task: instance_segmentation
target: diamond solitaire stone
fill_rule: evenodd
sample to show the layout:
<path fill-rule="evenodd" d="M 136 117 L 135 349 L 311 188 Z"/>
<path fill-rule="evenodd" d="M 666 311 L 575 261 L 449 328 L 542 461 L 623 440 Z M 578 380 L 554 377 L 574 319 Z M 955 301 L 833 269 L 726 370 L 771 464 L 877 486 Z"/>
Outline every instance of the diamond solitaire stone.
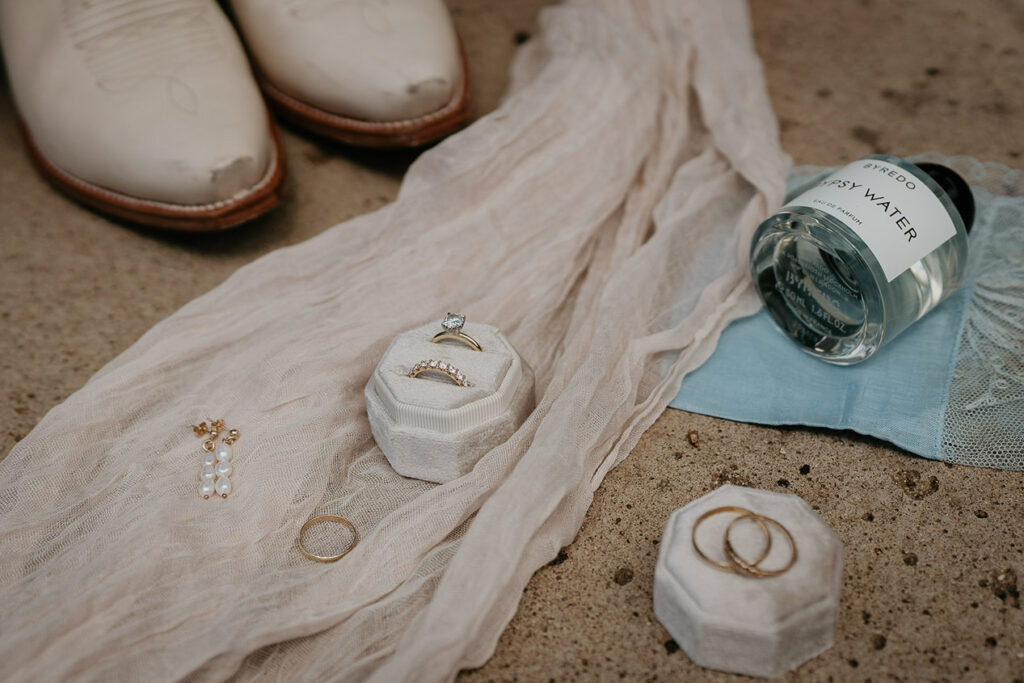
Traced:
<path fill-rule="evenodd" d="M 449 312 L 441 322 L 443 328 L 448 331 L 457 332 L 464 326 L 466 319 L 464 315 L 452 313 Z"/>

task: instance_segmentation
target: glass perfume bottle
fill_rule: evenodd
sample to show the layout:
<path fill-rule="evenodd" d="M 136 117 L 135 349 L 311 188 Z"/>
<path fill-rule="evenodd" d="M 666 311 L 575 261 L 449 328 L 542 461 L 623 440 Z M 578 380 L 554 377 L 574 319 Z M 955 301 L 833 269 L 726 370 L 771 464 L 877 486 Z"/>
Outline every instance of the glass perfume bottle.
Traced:
<path fill-rule="evenodd" d="M 967 233 L 974 219 L 974 201 L 968 184 L 951 169 L 934 163 L 913 164 L 891 155 L 871 155 L 841 168 L 782 207 L 757 227 L 751 249 L 751 268 L 756 287 L 774 322 L 806 352 L 830 363 L 847 365 L 863 361 L 942 301 L 963 282 L 967 261 Z"/>

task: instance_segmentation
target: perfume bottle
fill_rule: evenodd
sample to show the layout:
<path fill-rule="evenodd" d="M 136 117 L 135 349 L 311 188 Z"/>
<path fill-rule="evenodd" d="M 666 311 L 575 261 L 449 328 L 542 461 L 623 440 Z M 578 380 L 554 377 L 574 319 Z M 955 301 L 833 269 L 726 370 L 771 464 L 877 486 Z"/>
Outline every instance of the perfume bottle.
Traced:
<path fill-rule="evenodd" d="M 871 155 L 845 166 L 797 196 L 758 226 L 751 249 L 751 270 L 758 292 L 777 326 L 809 354 L 834 364 L 847 365 L 863 361 L 942 301 L 963 282 L 967 261 L 967 235 L 974 218 L 974 201 L 968 184 L 951 169 L 934 163 L 913 164 L 891 155 Z"/>

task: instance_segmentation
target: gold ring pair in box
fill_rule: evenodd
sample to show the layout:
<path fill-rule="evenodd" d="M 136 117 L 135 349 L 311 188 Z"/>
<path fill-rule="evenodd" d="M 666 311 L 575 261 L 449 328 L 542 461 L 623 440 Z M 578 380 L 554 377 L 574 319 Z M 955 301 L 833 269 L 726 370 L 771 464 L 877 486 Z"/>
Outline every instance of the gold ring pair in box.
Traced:
<path fill-rule="evenodd" d="M 796 563 L 798 555 L 794 539 L 788 530 L 779 521 L 739 506 L 721 506 L 709 510 L 701 515 L 694 524 L 691 540 L 694 551 L 703 562 L 722 571 L 739 574 L 751 578 L 767 578 L 782 575 Z M 730 521 L 723 534 L 723 551 L 727 562 L 718 562 L 708 557 L 701 549 L 697 541 L 697 529 L 707 518 L 724 513 L 736 513 L 736 517 Z M 765 543 L 761 551 L 754 560 L 749 560 L 739 555 L 732 543 L 731 534 L 735 526 L 745 520 L 750 520 L 760 528 L 765 539 Z M 788 543 L 790 550 L 790 558 L 785 565 L 777 569 L 763 569 L 758 566 L 768 556 L 772 546 L 772 535 L 767 525 L 772 525 L 782 532 Z"/>

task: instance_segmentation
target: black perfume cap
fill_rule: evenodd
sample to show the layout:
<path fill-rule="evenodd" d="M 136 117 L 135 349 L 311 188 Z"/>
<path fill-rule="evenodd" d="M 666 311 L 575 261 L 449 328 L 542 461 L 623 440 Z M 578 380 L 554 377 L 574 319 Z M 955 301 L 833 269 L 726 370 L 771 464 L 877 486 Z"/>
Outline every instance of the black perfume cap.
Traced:
<path fill-rule="evenodd" d="M 939 184 L 949 197 L 960 215 L 967 231 L 970 232 L 975 214 L 975 204 L 973 195 L 968 184 L 961 176 L 951 169 L 943 165 L 932 163 L 918 163 L 914 164 L 927 174 Z"/>

